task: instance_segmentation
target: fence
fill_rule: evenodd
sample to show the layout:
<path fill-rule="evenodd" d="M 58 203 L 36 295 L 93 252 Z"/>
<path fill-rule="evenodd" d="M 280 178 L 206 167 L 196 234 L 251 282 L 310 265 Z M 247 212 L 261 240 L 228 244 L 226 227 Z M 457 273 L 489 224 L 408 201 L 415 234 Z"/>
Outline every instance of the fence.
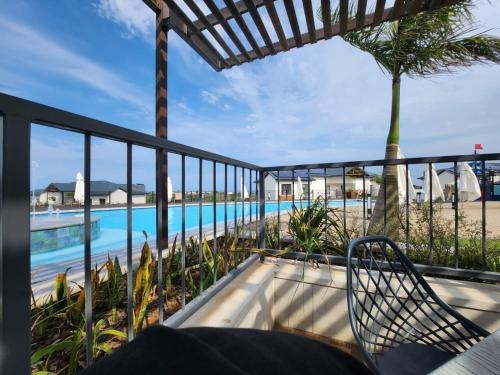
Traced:
<path fill-rule="evenodd" d="M 433 234 L 432 226 L 434 203 L 430 200 L 429 265 L 419 267 L 423 272 L 498 281 L 500 274 L 486 271 L 486 161 L 500 160 L 500 154 L 467 155 L 389 160 L 357 161 L 353 162 L 262 167 L 142 133 L 6 95 L 0 94 L 0 124 L 2 137 L 0 158 L 0 271 L 0 350 L 2 354 L 1 373 L 28 373 L 30 369 L 31 315 L 30 240 L 30 131 L 32 123 L 84 134 L 84 264 L 85 320 L 87 364 L 93 363 L 93 330 L 91 242 L 91 208 L 90 195 L 92 138 L 102 138 L 126 144 L 127 227 L 126 258 L 128 339 L 134 338 L 133 323 L 132 206 L 132 164 L 134 147 L 144 147 L 156 151 L 156 250 L 158 265 L 158 321 L 164 322 L 162 261 L 168 249 L 168 203 L 161 191 L 165 181 L 159 181 L 161 158 L 169 154 L 179 155 L 181 162 L 181 191 L 177 201 L 181 208 L 181 268 L 180 272 L 181 310 L 186 307 L 186 251 L 187 247 L 186 208 L 188 203 L 198 205 L 198 245 L 199 289 L 203 290 L 204 245 L 202 239 L 207 228 L 203 221 L 203 207 L 210 199 L 213 211 L 210 225 L 213 234 L 211 248 L 215 260 L 213 283 L 217 283 L 220 276 L 236 274 L 239 263 L 250 255 L 250 248 L 240 253 L 229 253 L 228 238 L 233 235 L 236 242 L 250 238 L 252 246 L 265 248 L 266 212 L 266 200 L 276 199 L 277 208 L 273 212 L 280 221 L 285 201 L 289 204 L 301 202 L 308 205 L 316 198 L 322 198 L 326 205 L 340 196 L 327 185 L 328 170 L 335 170 L 337 180 L 341 181 L 341 199 L 337 203 L 342 209 L 342 227 L 347 229 L 347 210 L 350 200 L 355 199 L 362 208 L 363 234 L 367 233 L 368 215 L 368 180 L 375 177 L 366 172 L 369 167 L 406 166 L 406 243 L 408 247 L 410 211 L 408 179 L 409 166 L 421 164 L 432 170 L 432 163 L 452 163 L 454 170 L 455 196 L 458 196 L 457 163 L 463 161 L 476 161 L 481 163 L 482 171 L 481 232 L 482 270 L 460 270 L 458 261 L 460 252 L 458 229 L 459 212 L 457 203 L 454 209 L 455 235 L 455 258 L 454 267 L 443 268 L 432 265 Z M 186 158 L 193 158 L 198 161 L 198 181 L 197 198 L 192 192 L 186 193 Z M 282 193 L 270 198 L 266 185 L 270 177 L 275 178 L 279 190 L 282 179 L 286 176 L 291 183 Z M 346 183 L 353 178 L 352 168 L 357 168 L 357 177 L 361 176 L 362 188 L 358 196 L 349 198 Z M 203 191 L 204 180 L 203 167 L 206 163 L 212 167 L 212 192 Z M 300 252 L 286 254 L 291 257 L 324 259 L 323 255 Z M 305 182 L 299 197 L 296 191 L 296 178 L 301 176 Z M 316 184 L 322 174 L 324 178 L 324 188 L 312 189 L 310 184 Z M 218 170 L 223 172 L 223 191 L 217 188 Z M 346 259 L 342 256 L 327 256 L 333 262 L 343 264 Z M 382 181 L 381 196 L 386 203 L 387 184 Z M 383 220 L 385 231 L 388 217 L 384 209 Z M 228 210 L 234 210 L 232 223 L 228 217 Z M 218 260 L 225 266 L 218 274 Z M 237 170 L 241 172 L 241 182 L 237 181 Z M 238 228 L 248 228 L 245 233 L 239 233 Z M 250 187 L 247 196 L 242 186 Z M 223 215 L 216 208 L 223 206 Z"/>

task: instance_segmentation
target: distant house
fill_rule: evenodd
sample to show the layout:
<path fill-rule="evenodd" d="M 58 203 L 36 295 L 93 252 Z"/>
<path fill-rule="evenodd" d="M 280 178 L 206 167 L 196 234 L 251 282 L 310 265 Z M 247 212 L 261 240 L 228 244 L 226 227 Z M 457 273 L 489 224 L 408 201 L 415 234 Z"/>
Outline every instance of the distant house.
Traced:
<path fill-rule="evenodd" d="M 91 181 L 90 186 L 91 205 L 121 204 L 127 204 L 127 188 L 126 184 L 119 184 L 107 181 Z M 40 194 L 38 200 L 40 204 L 70 205 L 74 204 L 74 195 L 76 182 L 60 183 L 55 182 L 48 185 Z M 146 204 L 146 199 L 145 184 L 132 184 L 132 200 L 133 204 Z"/>
<path fill-rule="evenodd" d="M 326 184 L 324 172 L 311 172 L 309 177 L 307 171 L 295 171 L 292 175 L 292 171 L 281 171 L 279 175 L 279 187 L 278 184 L 278 172 L 269 172 L 265 178 L 265 194 L 266 200 L 277 200 L 279 194 L 281 200 L 301 199 L 298 195 L 298 176 L 301 179 L 303 194 L 302 199 L 307 199 L 309 186 L 311 191 L 310 198 L 315 199 L 319 197 L 324 197 L 326 192 L 328 199 L 341 199 L 344 193 L 343 178 L 343 172 L 342 168 L 328 168 L 326 174 Z M 346 168 L 345 183 L 345 190 L 348 198 L 355 198 L 361 195 L 363 190 L 363 170 L 357 166 L 350 168 Z M 368 194 L 372 188 L 374 195 L 378 193 L 379 186 L 374 180 L 376 175 L 365 172 L 365 189 Z"/>

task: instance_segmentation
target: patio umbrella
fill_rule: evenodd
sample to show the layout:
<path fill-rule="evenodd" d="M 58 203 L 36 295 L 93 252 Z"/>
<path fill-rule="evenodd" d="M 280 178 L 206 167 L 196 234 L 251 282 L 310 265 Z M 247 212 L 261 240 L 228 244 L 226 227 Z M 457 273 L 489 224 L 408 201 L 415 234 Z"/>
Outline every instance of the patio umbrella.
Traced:
<path fill-rule="evenodd" d="M 79 171 L 76 176 L 76 181 L 74 195 L 74 201 L 78 203 L 83 204 L 85 199 L 84 188 L 84 179 L 81 173 Z"/>
<path fill-rule="evenodd" d="M 243 177 L 241 175 L 240 180 L 240 191 L 242 195 L 243 199 L 245 199 L 249 197 L 249 194 L 247 189 L 246 186 L 243 181 Z"/>
<path fill-rule="evenodd" d="M 439 178 L 433 165 L 431 169 L 432 177 L 432 200 L 434 201 L 440 198 L 444 201 L 444 193 L 440 183 Z M 424 171 L 424 201 L 427 202 L 430 200 L 430 186 L 429 169 L 426 164 Z"/>
<path fill-rule="evenodd" d="M 459 174 L 460 172 L 458 187 L 459 200 L 463 202 L 468 201 L 474 201 L 481 197 L 481 191 L 479 183 L 477 178 L 469 164 L 465 162 L 459 162 Z"/>
<path fill-rule="evenodd" d="M 397 165 L 397 172 L 398 188 L 399 204 L 406 204 L 406 186 L 407 182 L 406 171 L 406 165 Z M 408 180 L 409 184 L 408 189 L 408 202 L 412 202 L 416 197 L 416 193 L 413 184 L 410 172 L 408 170 Z M 397 159 L 404 159 L 405 157 L 401 152 L 398 145 Z"/>
<path fill-rule="evenodd" d="M 297 179 L 297 193 L 299 200 L 301 200 L 304 193 L 302 183 L 300 176 L 298 176 Z"/>
<path fill-rule="evenodd" d="M 168 176 L 167 183 L 167 195 L 168 201 L 171 201 L 173 197 L 173 192 L 172 181 L 170 177 L 171 176 Z"/>

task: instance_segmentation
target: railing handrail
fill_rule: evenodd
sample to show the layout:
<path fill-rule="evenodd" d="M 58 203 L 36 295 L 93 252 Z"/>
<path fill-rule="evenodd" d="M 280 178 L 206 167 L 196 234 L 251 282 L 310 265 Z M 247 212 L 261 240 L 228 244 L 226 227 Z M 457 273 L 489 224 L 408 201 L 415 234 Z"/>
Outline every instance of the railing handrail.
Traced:
<path fill-rule="evenodd" d="M 47 126 L 57 128 L 83 133 L 89 133 L 93 136 L 131 144 L 149 148 L 165 150 L 172 153 L 198 158 L 219 163 L 227 164 L 254 170 L 260 170 L 260 167 L 254 164 L 246 162 L 175 142 L 151 135 L 81 115 L 13 96 L 4 93 L 0 93 L 0 113 L 15 115 L 29 120 L 30 122 Z"/>
<path fill-rule="evenodd" d="M 370 160 L 356 161 L 340 162 L 326 163 L 306 164 L 273 166 L 261 167 L 262 171 L 267 172 L 287 171 L 298 170 L 304 170 L 308 169 L 313 170 L 315 169 L 353 167 L 361 167 L 395 165 L 407 165 L 433 163 L 450 163 L 464 161 L 485 161 L 500 160 L 500 153 L 489 153 L 485 154 L 467 154 L 455 155 L 437 156 L 410 158 L 394 159 L 386 159 Z"/>

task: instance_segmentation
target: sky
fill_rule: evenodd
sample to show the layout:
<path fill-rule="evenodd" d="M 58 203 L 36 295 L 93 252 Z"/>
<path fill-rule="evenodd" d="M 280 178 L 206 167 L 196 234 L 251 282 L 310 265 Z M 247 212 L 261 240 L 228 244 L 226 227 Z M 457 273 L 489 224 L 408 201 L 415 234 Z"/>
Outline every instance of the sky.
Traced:
<path fill-rule="evenodd" d="M 370 56 L 350 46 L 339 37 L 217 73 L 183 42 L 174 32 L 170 32 L 168 72 L 169 136 L 171 140 L 264 166 L 374 159 L 383 158 L 390 115 L 391 79 L 382 73 Z M 155 15 L 141 0 L 18 0 L 0 2 L 0 91 L 139 131 L 154 134 L 155 58 L 154 43 Z M 475 143 L 482 143 L 486 152 L 500 152 L 500 66 L 482 65 L 429 79 L 403 78 L 401 93 L 401 124 L 400 141 L 402 152 L 408 157 L 471 153 Z M 83 167 L 83 139 L 81 135 L 36 125 L 32 131 L 32 182 L 38 189 L 52 182 L 71 181 Z M 93 138 L 92 149 L 92 179 L 106 179 L 121 183 L 125 182 L 125 145 Z M 148 190 L 154 189 L 154 152 L 134 147 L 134 182 L 145 183 Z M 477 19 L 489 33 L 500 36 L 500 3 L 482 0 L 474 11 Z M 174 188 L 178 187 L 179 158 L 174 156 L 171 163 Z M 299 11 L 299 22 L 302 32 L 306 31 L 305 22 Z M 187 185 L 195 186 L 196 177 L 191 172 Z M 198 164 L 188 159 L 188 168 L 193 172 Z M 283 21 L 286 34 L 291 32 Z"/>

